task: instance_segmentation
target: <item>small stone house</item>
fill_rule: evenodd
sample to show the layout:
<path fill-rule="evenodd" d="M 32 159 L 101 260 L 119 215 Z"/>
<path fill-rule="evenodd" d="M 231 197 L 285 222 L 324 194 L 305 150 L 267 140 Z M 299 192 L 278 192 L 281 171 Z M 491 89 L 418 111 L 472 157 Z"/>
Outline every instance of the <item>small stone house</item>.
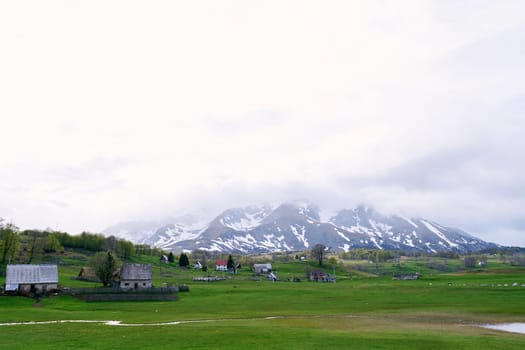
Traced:
<path fill-rule="evenodd" d="M 258 274 L 267 274 L 271 272 L 272 270 L 272 266 L 270 263 L 267 263 L 263 264 L 254 264 L 253 267 L 253 271 Z"/>
<path fill-rule="evenodd" d="M 28 265 L 7 265 L 6 274 L 6 286 L 5 291 L 10 292 L 17 292 L 22 294 L 33 293 L 44 293 L 53 291 L 58 288 L 58 270 L 57 265 Z"/>
<path fill-rule="evenodd" d="M 121 267 L 120 274 L 120 288 L 125 289 L 147 289 L 152 288 L 152 273 L 151 266 L 147 264 L 138 264 L 126 263 Z"/>

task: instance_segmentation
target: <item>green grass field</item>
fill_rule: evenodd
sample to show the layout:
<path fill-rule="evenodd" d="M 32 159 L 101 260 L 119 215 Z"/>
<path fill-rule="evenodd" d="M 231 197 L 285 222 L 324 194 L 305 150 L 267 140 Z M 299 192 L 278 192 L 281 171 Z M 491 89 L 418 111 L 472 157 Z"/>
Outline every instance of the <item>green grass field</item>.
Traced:
<path fill-rule="evenodd" d="M 303 281 L 296 283 L 281 281 L 274 283 L 261 279 L 255 279 L 247 269 L 224 281 L 209 283 L 191 282 L 192 277 L 204 273 L 170 266 L 154 266 L 154 284 L 189 284 L 190 293 L 179 293 L 179 300 L 174 302 L 110 302 L 86 303 L 68 296 L 56 296 L 43 299 L 37 303 L 32 299 L 17 297 L 0 297 L 0 323 L 64 320 L 77 320 L 120 321 L 128 326 L 114 326 L 101 323 L 65 323 L 0 326 L 0 349 L 163 349 L 169 347 L 195 349 L 483 349 L 524 349 L 525 336 L 479 328 L 480 323 L 525 322 L 525 269 L 496 266 L 492 268 L 443 274 L 426 272 L 419 281 L 393 281 L 389 276 L 369 277 L 351 273 L 345 266 L 336 267 L 338 283 L 304 282 L 303 270 L 307 262 L 274 263 L 281 280 L 291 276 L 300 276 Z M 60 283 L 66 286 L 95 286 L 91 283 L 72 280 L 82 262 L 76 263 L 74 258 L 71 264 L 60 265 Z M 177 321 L 182 323 L 166 325 L 152 325 Z"/>

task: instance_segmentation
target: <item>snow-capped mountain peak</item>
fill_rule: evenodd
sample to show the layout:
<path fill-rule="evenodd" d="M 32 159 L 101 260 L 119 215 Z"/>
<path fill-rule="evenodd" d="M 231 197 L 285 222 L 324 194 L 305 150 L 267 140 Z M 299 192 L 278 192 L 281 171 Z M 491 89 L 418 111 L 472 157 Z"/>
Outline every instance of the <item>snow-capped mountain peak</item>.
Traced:
<path fill-rule="evenodd" d="M 216 251 L 244 253 L 282 251 L 297 251 L 307 249 L 318 243 L 323 244 L 335 251 L 347 251 L 352 248 L 385 249 L 432 252 L 451 250 L 459 252 L 474 251 L 494 246 L 460 230 L 447 227 L 427 219 L 398 216 L 385 216 L 370 207 L 361 206 L 351 209 L 343 209 L 326 221 L 321 221 L 319 207 L 312 203 L 303 201 L 285 202 L 274 208 L 267 204 L 227 209 L 210 221 L 204 222 L 188 216 L 179 217 L 171 223 L 151 229 L 153 224 L 139 226 L 149 229 L 131 233 L 130 226 L 115 225 L 114 227 L 127 229 L 127 238 L 136 242 L 145 243 L 176 251 L 200 249 Z"/>

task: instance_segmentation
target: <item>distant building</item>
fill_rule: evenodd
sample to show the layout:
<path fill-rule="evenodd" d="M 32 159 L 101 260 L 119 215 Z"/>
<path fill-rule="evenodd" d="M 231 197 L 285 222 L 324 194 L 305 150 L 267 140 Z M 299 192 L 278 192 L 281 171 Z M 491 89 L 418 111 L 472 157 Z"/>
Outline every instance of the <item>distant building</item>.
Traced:
<path fill-rule="evenodd" d="M 254 264 L 253 267 L 253 271 L 258 274 L 267 274 L 271 272 L 272 270 L 272 266 L 270 263 L 267 263 L 263 264 Z"/>
<path fill-rule="evenodd" d="M 122 266 L 120 272 L 120 288 L 125 289 L 145 289 L 152 288 L 152 273 L 151 266 L 147 264 L 135 264 L 127 263 Z"/>
<path fill-rule="evenodd" d="M 225 260 L 216 260 L 216 266 L 215 270 L 218 271 L 226 271 L 228 270 L 227 265 L 227 261 Z"/>
<path fill-rule="evenodd" d="M 315 271 L 311 271 L 309 279 L 310 279 L 310 281 L 322 282 L 326 281 L 327 276 L 326 275 L 324 272 L 325 271 L 317 270 L 313 270 Z"/>
<path fill-rule="evenodd" d="M 88 281 L 92 281 L 96 282 L 100 281 L 96 275 L 94 270 L 90 267 L 82 267 L 77 277 L 78 280 Z"/>
<path fill-rule="evenodd" d="M 36 292 L 43 293 L 49 292 L 58 289 L 58 272 L 57 265 L 7 265 L 6 276 L 6 286 L 5 291 L 9 292 L 30 293 Z"/>
<path fill-rule="evenodd" d="M 392 280 L 416 280 L 420 278 L 420 274 L 416 272 L 417 273 L 399 274 L 393 274 Z"/>

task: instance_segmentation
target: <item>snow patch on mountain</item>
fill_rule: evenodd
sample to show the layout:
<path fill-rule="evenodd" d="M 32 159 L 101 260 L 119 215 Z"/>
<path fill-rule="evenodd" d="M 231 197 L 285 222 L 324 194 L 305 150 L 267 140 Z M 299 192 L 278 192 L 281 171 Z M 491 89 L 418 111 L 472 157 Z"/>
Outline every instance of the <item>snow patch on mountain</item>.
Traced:
<path fill-rule="evenodd" d="M 434 233 L 440 238 L 444 241 L 451 247 L 455 247 L 459 246 L 457 244 L 450 241 L 443 233 L 433 226 L 428 222 L 424 220 L 420 220 L 427 228 L 429 230 Z"/>
<path fill-rule="evenodd" d="M 299 227 L 301 231 L 300 234 L 297 229 L 297 228 L 292 225 L 290 225 L 290 230 L 291 228 L 292 232 L 299 242 L 303 243 L 304 247 L 307 248 L 309 247 L 309 243 L 306 237 L 306 233 L 305 228 L 304 226 L 300 227 Z"/>
<path fill-rule="evenodd" d="M 400 218 L 404 220 L 415 228 L 417 229 L 418 227 L 419 226 L 410 219 L 403 216 L 400 216 Z"/>

